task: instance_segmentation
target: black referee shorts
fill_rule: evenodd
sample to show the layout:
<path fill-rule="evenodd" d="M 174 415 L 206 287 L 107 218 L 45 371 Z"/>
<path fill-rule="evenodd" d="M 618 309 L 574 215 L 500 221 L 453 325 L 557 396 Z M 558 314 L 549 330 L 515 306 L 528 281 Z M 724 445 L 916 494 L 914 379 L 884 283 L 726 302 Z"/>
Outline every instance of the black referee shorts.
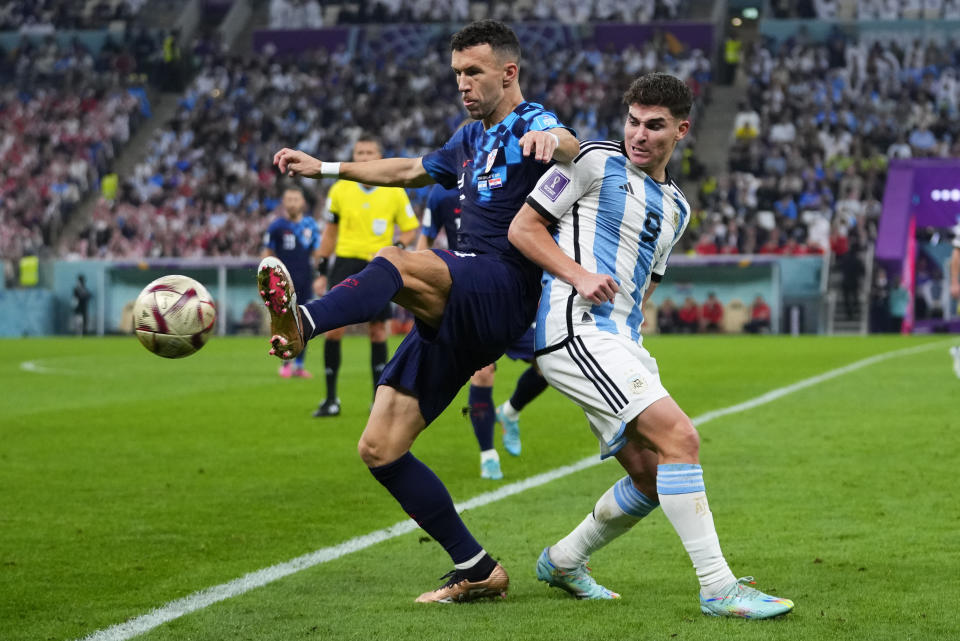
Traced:
<path fill-rule="evenodd" d="M 340 283 L 347 278 L 359 272 L 370 263 L 363 259 L 337 256 L 329 276 L 328 283 L 328 290 Z M 390 302 L 385 307 L 369 320 L 385 322 L 392 317 L 392 312 Z"/>

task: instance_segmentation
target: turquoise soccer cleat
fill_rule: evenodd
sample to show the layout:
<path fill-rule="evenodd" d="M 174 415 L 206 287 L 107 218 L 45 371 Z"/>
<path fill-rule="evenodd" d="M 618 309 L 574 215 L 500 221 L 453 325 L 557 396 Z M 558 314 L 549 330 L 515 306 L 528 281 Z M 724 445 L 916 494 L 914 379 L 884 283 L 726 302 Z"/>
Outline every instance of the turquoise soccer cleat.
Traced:
<path fill-rule="evenodd" d="M 572 570 L 566 570 L 559 568 L 553 564 L 549 557 L 549 548 L 545 548 L 538 559 L 536 567 L 536 573 L 538 580 L 546 582 L 550 586 L 565 590 L 577 599 L 593 599 L 604 600 L 619 599 L 620 595 L 597 583 L 586 566 L 582 565 Z"/>
<path fill-rule="evenodd" d="M 502 410 L 502 406 L 498 406 L 495 413 L 496 419 L 502 426 L 502 435 L 504 447 L 508 453 L 514 456 L 519 456 L 521 453 L 521 444 L 519 426 L 518 420 L 512 420 L 508 418 Z"/>
<path fill-rule="evenodd" d="M 503 479 L 503 476 L 499 460 L 495 459 L 489 459 L 481 463 L 481 479 L 499 480 Z"/>
<path fill-rule="evenodd" d="M 724 616 L 754 619 L 766 619 L 786 614 L 793 609 L 794 603 L 790 600 L 769 595 L 749 586 L 754 584 L 754 577 L 744 577 L 739 579 L 720 594 L 709 599 L 700 596 L 700 604 L 702 613 L 712 616 Z"/>

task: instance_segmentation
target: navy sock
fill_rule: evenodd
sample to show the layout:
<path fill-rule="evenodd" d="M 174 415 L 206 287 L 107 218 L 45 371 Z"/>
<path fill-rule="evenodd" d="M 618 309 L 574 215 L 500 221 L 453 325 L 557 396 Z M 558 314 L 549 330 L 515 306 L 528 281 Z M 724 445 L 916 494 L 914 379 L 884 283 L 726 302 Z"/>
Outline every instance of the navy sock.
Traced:
<path fill-rule="evenodd" d="M 387 360 L 387 343 L 385 342 L 371 342 L 371 366 L 374 394 L 376 393 L 376 389 L 381 376 L 385 368 Z"/>
<path fill-rule="evenodd" d="M 495 419 L 493 406 L 492 387 L 482 387 L 471 384 L 469 390 L 469 398 L 470 416 L 477 441 L 481 451 L 486 451 L 494 448 L 493 444 Z"/>
<path fill-rule="evenodd" d="M 483 549 L 470 533 L 457 513 L 453 501 L 442 482 L 432 471 L 409 452 L 393 462 L 382 466 L 370 468 L 371 473 L 391 494 L 400 504 L 404 511 L 447 551 L 454 563 L 465 563 L 479 554 Z"/>
<path fill-rule="evenodd" d="M 547 388 L 548 384 L 545 378 L 531 365 L 519 378 L 514 392 L 510 399 L 511 406 L 518 412 L 522 410 L 525 406 L 539 395 Z"/>
<path fill-rule="evenodd" d="M 396 293 L 402 288 L 403 282 L 399 272 L 393 264 L 381 257 L 375 257 L 363 270 L 345 279 L 321 298 L 309 301 L 302 306 L 313 322 L 312 333 L 310 320 L 305 321 L 304 332 L 311 338 L 329 330 L 368 321 L 388 304 Z"/>
<path fill-rule="evenodd" d="M 338 374 L 341 363 L 341 340 L 336 340 L 326 339 L 324 346 L 324 358 L 327 393 L 326 399 L 333 400 L 338 398 L 337 390 Z"/>

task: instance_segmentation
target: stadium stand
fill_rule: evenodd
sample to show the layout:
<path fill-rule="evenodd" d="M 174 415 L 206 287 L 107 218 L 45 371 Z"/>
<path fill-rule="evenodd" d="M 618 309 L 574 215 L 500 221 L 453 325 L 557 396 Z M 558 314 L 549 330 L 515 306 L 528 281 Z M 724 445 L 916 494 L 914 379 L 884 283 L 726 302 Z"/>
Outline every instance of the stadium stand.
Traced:
<path fill-rule="evenodd" d="M 772 0 L 771 7 L 775 18 L 815 18 L 825 20 L 883 20 L 918 19 L 935 20 L 940 19 L 955 20 L 960 19 L 960 3 L 956 0 L 808 0 L 797 2 L 782 0 Z"/>
<path fill-rule="evenodd" d="M 270 0 L 270 27 L 277 29 L 317 28 L 327 24 L 458 22 L 483 18 L 493 18 L 508 21 L 554 21 L 566 24 L 583 24 L 589 22 L 647 23 L 656 20 L 674 20 L 686 17 L 689 12 L 687 0 L 559 0 L 535 2 L 529 0 L 517 2 L 472 2 L 462 0 L 440 3 L 429 0 L 376 0 L 372 2 L 327 2 L 322 4 L 317 0 Z"/>
<path fill-rule="evenodd" d="M 125 22 L 133 19 L 148 0 L 87 0 L 83 1 L 61 0 L 13 0 L 0 4 L 0 31 L 11 30 L 33 33 L 50 33 L 60 29 L 92 29 L 104 27 L 113 22 Z"/>
<path fill-rule="evenodd" d="M 875 238 L 887 164 L 894 157 L 950 156 L 960 154 L 958 114 L 958 66 L 953 49 L 933 42 L 906 42 L 848 39 L 837 30 L 826 45 L 796 40 L 754 47 L 746 59 L 749 85 L 746 98 L 734 121 L 728 174 L 700 191 L 707 207 L 702 233 L 711 236 L 712 243 L 701 238 L 696 247 L 709 254 L 711 245 L 735 253 L 764 253 L 801 254 L 835 249 L 842 253 L 852 245 L 861 250 Z"/>
<path fill-rule="evenodd" d="M 81 49 L 62 50 L 53 43 L 38 47 L 23 47 L 4 67 L 15 82 L 0 89 L 0 253 L 4 260 L 4 272 L 9 276 L 13 265 L 24 255 L 37 254 L 50 246 L 57 232 L 85 194 L 96 188 L 118 150 L 129 139 L 131 130 L 142 118 L 142 101 L 119 85 L 117 64 L 125 53 L 104 52 L 95 58 Z"/>

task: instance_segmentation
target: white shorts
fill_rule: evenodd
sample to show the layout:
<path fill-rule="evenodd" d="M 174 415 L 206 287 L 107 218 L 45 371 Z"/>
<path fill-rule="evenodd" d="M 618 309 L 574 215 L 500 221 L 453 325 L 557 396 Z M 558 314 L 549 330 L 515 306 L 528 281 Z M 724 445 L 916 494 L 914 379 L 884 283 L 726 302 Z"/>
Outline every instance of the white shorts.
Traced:
<path fill-rule="evenodd" d="M 571 399 L 583 409 L 592 430 L 600 442 L 601 457 L 606 458 L 616 453 L 626 442 L 624 431 L 627 424 L 655 401 L 670 395 L 661 383 L 657 363 L 645 348 L 623 336 L 602 332 L 590 332 L 573 337 L 560 348 L 537 356 L 536 361 L 543 375 L 552 386 Z"/>

